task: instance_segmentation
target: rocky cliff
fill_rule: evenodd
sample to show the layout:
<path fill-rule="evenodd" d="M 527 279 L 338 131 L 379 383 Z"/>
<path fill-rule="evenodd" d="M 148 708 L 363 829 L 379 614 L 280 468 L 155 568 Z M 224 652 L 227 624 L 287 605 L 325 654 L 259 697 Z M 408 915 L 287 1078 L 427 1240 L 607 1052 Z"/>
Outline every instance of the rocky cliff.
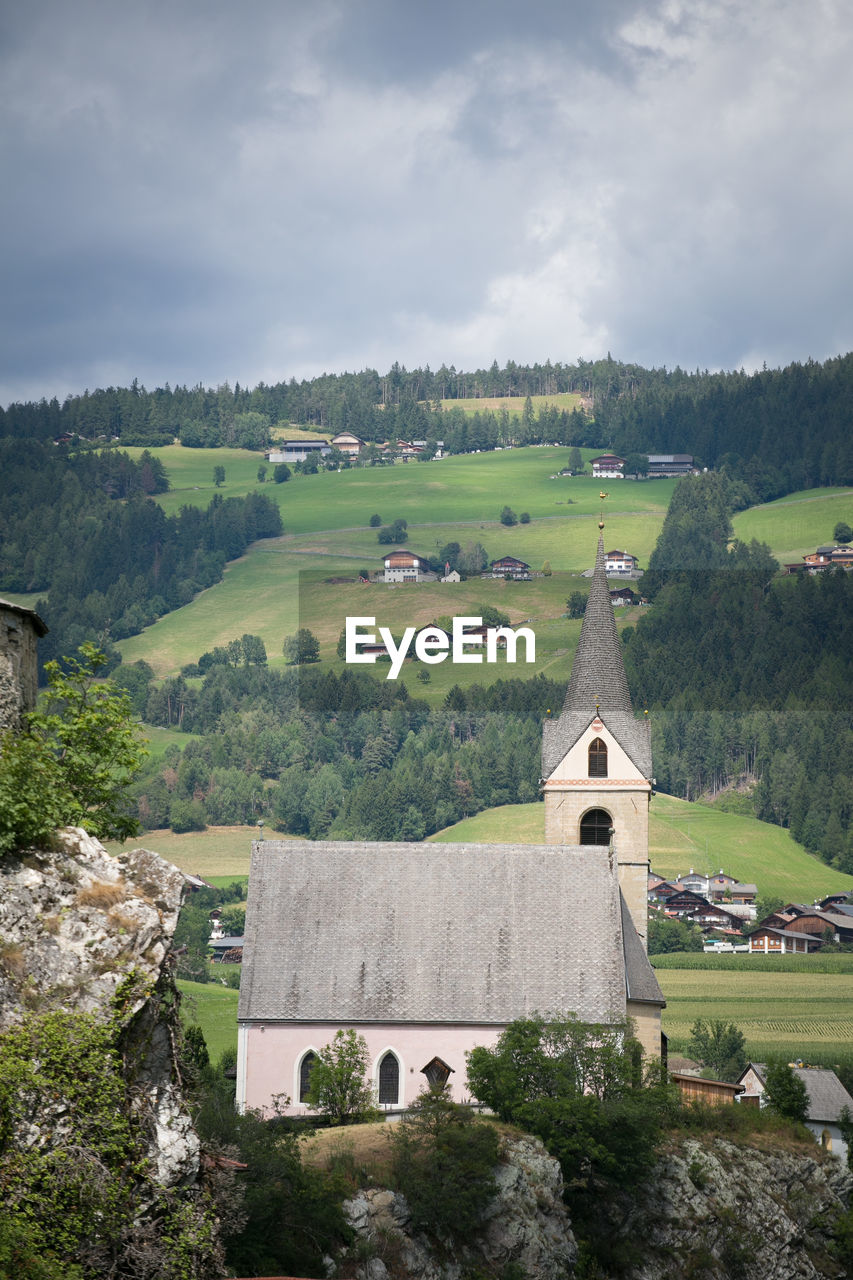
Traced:
<path fill-rule="evenodd" d="M 0 863 L 0 1032 L 23 1032 L 29 1017 L 58 1011 L 104 1016 L 116 1030 L 132 1130 L 143 1157 L 134 1197 L 133 1246 L 158 1236 L 165 1206 L 189 1223 L 204 1199 L 199 1193 L 200 1149 L 182 1093 L 176 1037 L 177 1002 L 167 958 L 185 887 L 183 874 L 154 853 L 140 848 L 113 858 L 86 832 L 72 827 L 59 834 L 55 850 L 30 852 Z M 46 1166 L 68 1135 L 69 1106 L 60 1084 L 33 1093 L 4 1146 L 5 1157 L 14 1160 L 14 1151 L 44 1153 Z M 208 1236 L 204 1250 L 219 1269 L 220 1263 L 208 1208 L 199 1209 L 198 1224 Z M 200 1253 L 197 1275 L 208 1275 Z"/>
<path fill-rule="evenodd" d="M 744 1146 L 720 1139 L 682 1140 L 661 1156 L 647 1184 L 632 1196 L 602 1197 L 600 1205 L 605 1235 L 610 1235 L 622 1259 L 618 1280 L 801 1280 L 849 1275 L 834 1229 L 849 1205 L 853 1178 L 835 1159 L 822 1155 Z M 361 1280 L 458 1280 L 469 1274 L 525 1276 L 529 1280 L 556 1280 L 576 1276 L 579 1251 L 563 1201 L 560 1168 L 535 1138 L 523 1138 L 505 1143 L 496 1192 L 481 1232 L 462 1246 L 412 1235 L 405 1197 L 388 1190 L 368 1189 L 346 1203 L 348 1217 L 361 1242 L 361 1260 L 356 1273 Z M 616 1274 L 599 1268 L 582 1272 L 607 1280 Z"/>

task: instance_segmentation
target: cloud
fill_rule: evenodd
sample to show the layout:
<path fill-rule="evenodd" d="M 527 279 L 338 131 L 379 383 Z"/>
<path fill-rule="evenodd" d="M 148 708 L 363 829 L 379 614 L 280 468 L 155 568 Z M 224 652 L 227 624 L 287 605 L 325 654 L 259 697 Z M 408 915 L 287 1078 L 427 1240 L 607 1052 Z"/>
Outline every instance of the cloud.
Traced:
<path fill-rule="evenodd" d="M 833 0 L 812 6 L 806 39 L 801 8 L 784 0 L 579 4 L 469 0 L 427 8 L 376 0 L 350 2 L 150 5 L 132 8 L 91 0 L 72 6 L 37 0 L 4 15 L 0 57 L 1 161 L 6 179 L 0 199 L 6 250 L 0 274 L 0 399 L 82 390 L 107 375 L 115 382 L 271 381 L 328 370 L 444 361 L 467 367 L 508 360 L 571 360 L 605 353 L 650 364 L 721 367 L 829 356 L 850 347 L 853 322 L 846 290 L 851 194 L 848 85 L 853 19 Z"/>

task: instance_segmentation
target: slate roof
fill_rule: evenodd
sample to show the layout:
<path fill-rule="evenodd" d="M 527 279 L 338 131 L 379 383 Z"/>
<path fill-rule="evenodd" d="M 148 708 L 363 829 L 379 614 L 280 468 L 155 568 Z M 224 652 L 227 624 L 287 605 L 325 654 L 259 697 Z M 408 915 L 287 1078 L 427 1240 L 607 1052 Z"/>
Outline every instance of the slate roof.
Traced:
<path fill-rule="evenodd" d="M 601 1021 L 624 1015 L 626 988 L 634 999 L 664 1001 L 635 932 L 625 924 L 615 870 L 607 848 L 534 845 L 263 841 L 253 844 L 238 1015 L 241 1020 L 351 1023 L 396 1022 L 503 1025 L 533 1012 L 574 1012 L 581 1020 Z"/>
<path fill-rule="evenodd" d="M 810 1067 L 792 1067 L 794 1075 L 803 1081 L 807 1090 L 809 1101 L 807 1119 L 813 1122 L 837 1122 L 841 1111 L 846 1106 L 853 1115 L 853 1099 L 834 1072 L 829 1069 Z M 750 1062 L 740 1077 L 738 1083 L 742 1082 L 749 1069 L 754 1070 L 763 1087 L 766 1079 L 766 1064 Z"/>
<path fill-rule="evenodd" d="M 558 719 L 543 724 L 542 775 L 547 779 L 596 716 L 596 704 L 601 719 L 643 775 L 650 780 L 652 773 L 650 726 L 647 721 L 637 721 L 634 716 L 605 568 L 604 541 L 600 535 L 590 592 L 563 708 Z"/>
<path fill-rule="evenodd" d="M 14 603 L 0 597 L 0 608 L 18 615 L 23 618 L 28 618 L 37 635 L 41 637 L 47 634 L 48 628 L 46 624 L 37 612 L 28 608 Z"/>
<path fill-rule="evenodd" d="M 650 964 L 646 953 L 634 926 L 630 912 L 620 892 L 621 917 L 626 980 L 626 992 L 628 1000 L 664 1005 L 665 1001 L 655 973 Z"/>

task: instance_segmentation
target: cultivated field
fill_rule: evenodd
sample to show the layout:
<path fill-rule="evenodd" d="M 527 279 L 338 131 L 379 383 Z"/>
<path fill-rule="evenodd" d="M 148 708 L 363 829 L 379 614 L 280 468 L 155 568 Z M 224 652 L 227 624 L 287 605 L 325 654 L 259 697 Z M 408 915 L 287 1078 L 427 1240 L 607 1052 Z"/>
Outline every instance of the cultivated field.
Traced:
<path fill-rule="evenodd" d="M 683 1052 L 695 1019 L 733 1021 L 745 1035 L 749 1057 L 760 1061 L 777 1054 L 824 1060 L 830 1055 L 849 1057 L 853 1043 L 853 1003 L 850 999 L 851 974 L 764 972 L 754 970 L 709 972 L 689 969 L 657 969 L 657 974 L 667 1005 L 663 1015 L 663 1029 L 670 1038 L 670 1049 Z"/>

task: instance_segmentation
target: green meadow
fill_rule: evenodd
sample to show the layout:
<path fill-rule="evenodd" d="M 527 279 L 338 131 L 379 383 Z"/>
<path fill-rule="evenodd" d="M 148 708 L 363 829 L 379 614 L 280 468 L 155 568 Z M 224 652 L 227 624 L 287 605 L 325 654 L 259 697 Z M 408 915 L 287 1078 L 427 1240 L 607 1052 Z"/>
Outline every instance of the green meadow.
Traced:
<path fill-rule="evenodd" d="M 853 489 L 824 488 L 793 493 L 774 502 L 760 505 L 737 514 L 733 521 L 736 536 L 745 541 L 753 539 L 767 543 L 780 563 L 798 563 L 803 555 L 814 550 L 819 545 L 831 543 L 834 526 L 840 521 L 853 525 Z"/>
<path fill-rule="evenodd" d="M 666 877 L 693 869 L 703 872 L 724 869 L 744 882 L 757 884 L 760 894 L 781 896 L 787 901 L 811 901 L 834 891 L 853 891 L 853 878 L 827 866 L 794 841 L 787 830 L 751 818 L 730 814 L 708 805 L 683 800 L 659 793 L 652 799 L 650 813 L 650 860 L 653 871 Z M 541 843 L 544 839 L 544 806 L 538 802 L 526 805 L 506 806 L 482 812 L 434 835 L 432 840 L 510 843 Z"/>
<path fill-rule="evenodd" d="M 177 985 L 181 995 L 181 1018 L 185 1025 L 198 1025 L 202 1030 L 211 1060 L 216 1062 L 225 1050 L 236 1050 L 237 1040 L 237 1007 L 239 992 L 215 982 L 201 983 L 179 980 Z"/>
<path fill-rule="evenodd" d="M 657 793 L 650 805 L 650 858 L 653 871 L 668 877 L 687 870 L 714 871 L 722 868 L 745 882 L 756 883 L 762 895 L 777 895 L 788 901 L 811 901 L 832 892 L 853 890 L 853 878 L 827 866 L 795 842 L 787 831 L 755 819 L 730 814 L 706 805 Z M 183 869 L 204 878 L 248 875 L 251 845 L 258 833 L 254 826 L 210 827 L 204 832 L 177 834 L 167 831 L 149 832 L 126 843 L 126 847 L 140 844 L 149 847 Z M 544 806 L 540 803 L 503 806 L 482 812 L 430 837 L 432 841 L 535 844 L 544 842 Z M 275 838 L 279 834 L 266 829 L 266 835 Z M 122 846 L 109 844 L 113 852 Z"/>
<path fill-rule="evenodd" d="M 506 410 L 510 417 L 520 417 L 526 404 L 526 398 L 521 396 L 496 396 L 494 397 L 469 397 L 454 399 L 442 399 L 441 406 L 444 411 L 460 409 L 467 414 L 488 411 L 499 413 L 502 409 Z M 550 395 L 534 395 L 530 397 L 533 410 L 538 414 L 542 409 L 553 408 L 569 411 L 581 407 L 584 398 L 578 393 L 563 392 Z"/>

